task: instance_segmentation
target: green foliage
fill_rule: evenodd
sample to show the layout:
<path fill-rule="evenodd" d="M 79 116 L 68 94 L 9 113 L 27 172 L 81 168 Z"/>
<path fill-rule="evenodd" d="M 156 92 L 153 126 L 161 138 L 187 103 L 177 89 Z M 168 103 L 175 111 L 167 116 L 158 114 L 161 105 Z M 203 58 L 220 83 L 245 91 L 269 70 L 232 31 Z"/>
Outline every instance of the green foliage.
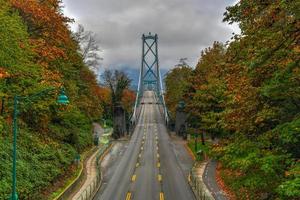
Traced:
<path fill-rule="evenodd" d="M 282 199 L 297 199 L 300 195 L 300 166 L 299 162 L 292 165 L 288 172 L 286 172 L 288 179 L 278 186 L 277 190 Z"/>
<path fill-rule="evenodd" d="M 11 192 L 12 180 L 11 176 L 12 166 L 12 115 L 13 107 L 11 98 L 15 95 L 28 97 L 50 87 L 58 89 L 63 86 L 70 101 L 69 106 L 61 106 L 56 103 L 57 91 L 52 92 L 26 102 L 19 100 L 18 127 L 17 189 L 20 199 L 46 199 L 47 190 L 61 177 L 68 174 L 68 169 L 72 167 L 75 156 L 92 145 L 92 121 L 101 117 L 100 98 L 95 94 L 99 88 L 94 75 L 84 64 L 81 56 L 78 52 L 79 45 L 72 38 L 66 24 L 70 20 L 62 15 L 59 5 L 61 1 L 56 0 L 46 1 L 10 1 L 0 0 L 0 91 L 1 105 L 0 124 L 0 199 L 8 199 Z M 46 22 L 51 19 L 51 23 Z"/>
<path fill-rule="evenodd" d="M 8 80 L 0 79 L 0 90 L 1 96 L 10 94 L 14 93 L 18 93 L 25 94 L 32 89 L 29 88 L 38 86 L 40 71 L 39 67 L 32 62 L 32 52 L 29 45 L 29 37 L 25 26 L 19 16 L 15 12 L 11 12 L 9 5 L 8 5 L 7 1 L 0 0 L 0 9 L 0 37 L 1 41 L 0 46 L 0 68 L 3 68 L 7 72 L 9 77 Z"/>
<path fill-rule="evenodd" d="M 188 79 L 190 75 L 192 72 L 192 68 L 188 66 L 184 65 L 180 65 L 175 67 L 175 68 L 168 72 L 164 80 L 165 80 L 166 88 L 166 103 L 169 110 L 172 118 L 174 119 L 175 118 L 176 110 L 180 101 L 183 100 L 184 91 L 187 89 L 188 83 Z"/>
<path fill-rule="evenodd" d="M 33 134 L 27 130 L 24 129 L 20 131 L 18 138 L 18 153 L 17 170 L 18 190 L 21 199 L 36 199 L 43 198 L 41 192 L 54 180 L 67 170 L 68 166 L 73 162 L 77 151 L 69 144 L 62 144 L 54 142 L 47 144 L 37 135 Z M 1 169 L 0 174 L 0 194 L 5 196 L 7 200 L 10 194 L 11 186 L 11 167 L 12 162 L 11 153 L 12 142 L 11 138 L 2 138 L 0 141 L 1 150 L 0 154 L 1 160 L 0 165 Z"/>
<path fill-rule="evenodd" d="M 239 23 L 241 34 L 232 36 L 234 40 L 225 46 L 217 42 L 203 52 L 196 68 L 189 76 L 190 83 L 185 91 L 184 98 L 187 105 L 186 109 L 190 115 L 189 123 L 218 136 L 221 140 L 219 145 L 215 145 L 212 152 L 222 163 L 225 169 L 231 172 L 232 176 L 224 176 L 227 182 L 232 188 L 238 199 L 299 199 L 300 123 L 300 69 L 299 62 L 300 58 L 299 37 L 299 11 L 300 1 L 279 1 L 268 0 L 264 1 L 248 0 L 243 0 L 234 5 L 227 8 L 224 21 L 231 23 Z M 177 85 L 176 80 L 166 85 Z M 172 99 L 172 94 L 166 97 Z"/>

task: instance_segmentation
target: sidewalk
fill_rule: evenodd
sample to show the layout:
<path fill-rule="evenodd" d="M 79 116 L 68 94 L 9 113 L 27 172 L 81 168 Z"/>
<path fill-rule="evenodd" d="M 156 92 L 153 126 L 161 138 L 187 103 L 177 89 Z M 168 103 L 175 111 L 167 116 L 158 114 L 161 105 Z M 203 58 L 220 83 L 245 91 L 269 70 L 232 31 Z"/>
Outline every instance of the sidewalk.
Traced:
<path fill-rule="evenodd" d="M 204 173 L 202 176 L 204 182 L 211 193 L 216 200 L 226 200 L 228 199 L 225 192 L 220 188 L 217 182 L 216 177 L 216 171 L 217 161 L 213 160 L 209 160 L 205 168 Z"/>
<path fill-rule="evenodd" d="M 92 192 L 90 187 L 92 186 L 94 190 L 96 186 L 95 180 L 96 178 L 98 182 L 99 174 L 99 170 L 97 164 L 97 162 L 99 158 L 99 154 L 103 153 L 104 151 L 107 147 L 105 144 L 100 143 L 98 147 L 95 147 L 98 149 L 85 161 L 84 166 L 83 172 L 84 174 L 84 178 L 83 182 L 77 192 L 72 195 L 72 200 L 75 200 L 82 199 L 82 194 L 86 192 L 88 188 L 90 188 L 89 192 L 91 193 Z M 94 135 L 96 135 L 100 138 L 104 133 L 104 129 L 97 123 L 93 123 L 94 131 Z"/>
<path fill-rule="evenodd" d="M 86 161 L 86 165 L 84 171 L 85 175 L 86 173 L 86 177 L 84 181 L 84 182 L 81 187 L 75 195 L 73 195 L 72 200 L 77 200 L 85 189 L 92 183 L 94 179 L 97 175 L 96 161 L 96 157 L 99 152 L 101 149 L 102 148 L 98 148 L 98 150 Z"/>

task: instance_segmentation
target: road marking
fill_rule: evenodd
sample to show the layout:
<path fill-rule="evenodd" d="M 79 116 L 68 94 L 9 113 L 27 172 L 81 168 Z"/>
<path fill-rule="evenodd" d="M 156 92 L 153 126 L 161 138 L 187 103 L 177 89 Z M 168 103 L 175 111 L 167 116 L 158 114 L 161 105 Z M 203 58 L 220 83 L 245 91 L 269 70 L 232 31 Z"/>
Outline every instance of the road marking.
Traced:
<path fill-rule="evenodd" d="M 156 136 L 156 140 L 158 140 L 158 136 Z"/>
<path fill-rule="evenodd" d="M 136 176 L 135 173 L 132 177 L 131 181 L 134 182 L 136 180 Z"/>
<path fill-rule="evenodd" d="M 188 177 L 188 182 L 191 182 L 191 174 L 189 174 Z"/>
<path fill-rule="evenodd" d="M 131 192 L 128 192 L 126 196 L 126 200 L 131 200 Z"/>
<path fill-rule="evenodd" d="M 157 165 L 158 168 L 160 168 L 160 162 L 158 162 Z"/>
<path fill-rule="evenodd" d="M 158 145 L 156 148 L 157 152 L 159 149 Z"/>
<path fill-rule="evenodd" d="M 143 145 L 141 148 L 141 151 L 143 151 L 144 147 L 143 149 Z"/>
<path fill-rule="evenodd" d="M 136 163 L 136 168 L 139 167 L 139 163 Z"/>
<path fill-rule="evenodd" d="M 164 200 L 164 193 L 162 192 L 160 192 L 160 200 Z"/>
<path fill-rule="evenodd" d="M 157 152 L 157 158 L 161 157 L 160 156 Z"/>
<path fill-rule="evenodd" d="M 162 175 L 159 174 L 158 177 L 158 181 L 161 182 L 162 180 Z"/>
<path fill-rule="evenodd" d="M 138 157 L 141 158 L 141 152 Z"/>

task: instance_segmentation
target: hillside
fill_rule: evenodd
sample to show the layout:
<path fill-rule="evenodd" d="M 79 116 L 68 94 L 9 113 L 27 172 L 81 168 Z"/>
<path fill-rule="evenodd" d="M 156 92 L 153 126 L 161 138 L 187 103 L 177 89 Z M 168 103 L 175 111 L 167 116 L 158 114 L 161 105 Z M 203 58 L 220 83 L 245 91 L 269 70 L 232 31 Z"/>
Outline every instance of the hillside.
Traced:
<path fill-rule="evenodd" d="M 20 199 L 46 199 L 47 188 L 51 187 L 59 178 L 73 171 L 73 162 L 76 155 L 91 146 L 92 140 L 91 121 L 101 117 L 102 112 L 100 106 L 101 93 L 93 73 L 83 63 L 81 56 L 78 52 L 79 45 L 72 37 L 67 24 L 72 21 L 61 14 L 60 0 L 47 0 L 43 1 L 29 0 L 0 0 L 0 106 L 1 110 L 0 119 L 0 199 L 8 199 L 11 193 L 12 149 L 12 114 L 13 110 L 12 99 L 14 95 L 27 96 L 52 87 L 57 88 L 64 87 L 71 104 L 67 106 L 61 106 L 56 103 L 57 92 L 46 95 L 29 103 L 19 101 L 18 125 L 19 130 L 17 148 L 18 146 L 17 171 L 17 187 Z"/>

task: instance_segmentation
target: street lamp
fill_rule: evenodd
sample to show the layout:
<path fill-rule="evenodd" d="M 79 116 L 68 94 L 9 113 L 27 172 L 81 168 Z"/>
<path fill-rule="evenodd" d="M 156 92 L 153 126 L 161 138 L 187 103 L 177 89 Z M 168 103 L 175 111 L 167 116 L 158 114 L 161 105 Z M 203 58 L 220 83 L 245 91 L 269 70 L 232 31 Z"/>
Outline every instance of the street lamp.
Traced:
<path fill-rule="evenodd" d="M 13 179 L 12 186 L 12 193 L 11 200 L 18 200 L 18 195 L 16 189 L 16 169 L 17 149 L 17 122 L 18 110 L 18 106 L 19 102 L 23 100 L 26 101 L 34 100 L 36 98 L 46 95 L 52 91 L 57 90 L 54 88 L 49 88 L 51 89 L 47 89 L 29 96 L 20 96 L 16 95 L 14 96 L 13 115 L 13 159 L 12 178 Z M 69 100 L 64 91 L 64 89 L 61 89 L 60 93 L 57 100 L 57 103 L 61 104 L 66 105 L 69 103 Z"/>

